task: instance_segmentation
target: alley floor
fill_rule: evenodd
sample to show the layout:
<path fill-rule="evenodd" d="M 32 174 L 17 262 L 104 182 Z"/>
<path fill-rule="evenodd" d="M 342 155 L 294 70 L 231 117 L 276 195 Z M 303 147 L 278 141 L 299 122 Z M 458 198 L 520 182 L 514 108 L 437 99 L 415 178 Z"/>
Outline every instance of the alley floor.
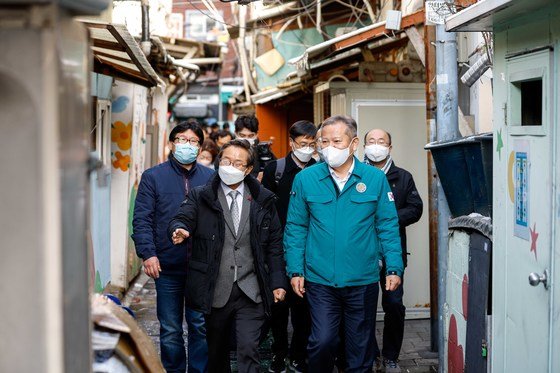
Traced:
<path fill-rule="evenodd" d="M 430 351 L 430 324 L 429 320 L 424 319 L 422 320 L 407 320 L 405 326 L 405 337 L 400 358 L 400 364 L 403 372 L 418 373 L 437 372 L 438 363 L 437 354 Z M 124 299 L 124 303 L 130 306 L 135 313 L 138 321 L 140 325 L 152 339 L 159 352 L 159 325 L 156 314 L 156 294 L 154 281 L 146 277 L 143 273 L 135 282 L 131 290 Z M 267 371 L 271 356 L 270 347 L 270 338 L 261 345 L 261 354 L 263 371 Z M 381 335 L 383 324 L 382 322 L 377 322 L 377 340 L 382 341 Z"/>

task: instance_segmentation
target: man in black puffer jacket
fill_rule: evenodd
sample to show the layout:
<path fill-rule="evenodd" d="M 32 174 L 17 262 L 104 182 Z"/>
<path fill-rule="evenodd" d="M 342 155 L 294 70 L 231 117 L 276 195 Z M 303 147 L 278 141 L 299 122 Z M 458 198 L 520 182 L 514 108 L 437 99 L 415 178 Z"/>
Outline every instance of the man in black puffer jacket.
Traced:
<path fill-rule="evenodd" d="M 407 266 L 407 250 L 406 227 L 418 221 L 422 215 L 423 203 L 416 188 L 412 175 L 407 171 L 395 165 L 390 155 L 392 144 L 391 134 L 381 129 L 374 129 L 367 133 L 364 139 L 365 147 L 365 163 L 372 165 L 380 169 L 385 173 L 389 183 L 397 211 L 402 249 L 403 265 Z M 382 305 L 385 313 L 383 337 L 383 361 L 379 360 L 380 352 L 376 343 L 376 359 L 377 365 L 376 370 L 382 363 L 387 373 L 397 373 L 401 372 L 398 361 L 404 333 L 405 307 L 403 303 L 403 284 L 393 291 L 386 291 L 384 286 L 381 286 L 382 292 Z M 386 270 L 383 264 L 382 273 Z"/>
<path fill-rule="evenodd" d="M 254 163 L 254 153 L 246 141 L 233 140 L 224 145 L 220 153 L 218 175 L 207 185 L 192 191 L 178 213 L 169 225 L 168 233 L 175 245 L 192 236 L 193 242 L 192 251 L 187 267 L 187 282 L 186 289 L 189 306 L 205 314 L 209 355 L 209 373 L 229 372 L 229 334 L 234 320 L 236 324 L 237 354 L 239 372 L 259 372 L 258 344 L 262 326 L 273 302 L 283 301 L 288 288 L 283 254 L 281 225 L 276 211 L 274 194 L 262 187 L 254 177 L 250 176 Z"/>

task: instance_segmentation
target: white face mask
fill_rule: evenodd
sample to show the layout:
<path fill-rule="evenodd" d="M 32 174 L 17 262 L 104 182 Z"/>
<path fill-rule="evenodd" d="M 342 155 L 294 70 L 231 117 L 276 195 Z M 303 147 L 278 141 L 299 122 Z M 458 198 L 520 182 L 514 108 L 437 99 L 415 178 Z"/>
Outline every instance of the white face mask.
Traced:
<path fill-rule="evenodd" d="M 330 167 L 335 168 L 339 167 L 347 161 L 350 155 L 350 147 L 343 149 L 339 149 L 332 146 L 327 147 L 322 149 L 322 154 L 326 161 Z"/>
<path fill-rule="evenodd" d="M 388 157 L 389 153 L 389 148 L 381 145 L 375 144 L 371 144 L 373 145 L 367 145 L 365 148 L 365 153 L 366 155 L 371 161 L 376 162 L 380 162 L 384 160 Z"/>
<path fill-rule="evenodd" d="M 254 146 L 256 144 L 257 138 L 243 138 L 243 140 L 247 141 L 252 146 Z"/>
<path fill-rule="evenodd" d="M 232 185 L 237 184 L 244 180 L 245 176 L 244 172 L 230 165 L 231 166 L 219 166 L 218 171 L 219 176 L 222 181 L 228 186 Z"/>
<path fill-rule="evenodd" d="M 293 148 L 293 152 L 296 158 L 300 161 L 304 163 L 305 163 L 309 162 L 315 150 L 310 147 L 306 147 L 304 148 L 297 149 Z"/>

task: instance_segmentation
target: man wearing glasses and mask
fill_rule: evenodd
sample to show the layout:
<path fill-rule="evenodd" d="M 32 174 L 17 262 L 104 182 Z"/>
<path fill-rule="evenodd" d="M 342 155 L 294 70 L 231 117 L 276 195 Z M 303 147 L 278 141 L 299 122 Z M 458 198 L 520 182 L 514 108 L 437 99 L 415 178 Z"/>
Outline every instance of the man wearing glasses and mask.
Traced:
<path fill-rule="evenodd" d="M 259 372 L 258 345 L 262 327 L 273 303 L 283 301 L 288 286 L 282 247 L 282 230 L 276 211 L 274 194 L 266 189 L 250 174 L 255 163 L 254 154 L 248 142 L 241 140 L 233 140 L 223 146 L 219 156 L 218 173 L 210 183 L 192 192 L 169 225 L 168 234 L 175 244 L 179 244 L 189 237 L 193 238 L 192 254 L 188 262 L 187 301 L 191 307 L 205 314 L 209 355 L 209 373 L 220 373 L 230 371 L 229 353 L 231 328 L 234 322 L 237 346 L 237 362 L 239 372 Z"/>
<path fill-rule="evenodd" d="M 161 360 L 167 372 L 186 372 L 187 364 L 183 334 L 183 320 L 186 319 L 188 326 L 188 372 L 205 372 L 207 365 L 207 349 L 203 314 L 185 307 L 185 285 L 187 269 L 187 255 L 191 241 L 176 247 L 167 236 L 167 227 L 171 219 L 178 211 L 181 204 L 196 186 L 205 185 L 215 172 L 208 168 L 200 165 L 196 161 L 203 139 L 203 131 L 195 120 L 179 123 L 169 134 L 169 146 L 171 150 L 168 161 L 144 171 L 139 185 L 134 209 L 132 238 L 135 244 L 137 255 L 142 259 L 145 273 L 155 280 L 157 296 L 157 315 L 160 325 Z"/>
<path fill-rule="evenodd" d="M 339 328 L 342 321 L 345 341 L 346 372 L 371 372 L 374 358 L 375 312 L 379 289 L 379 259 L 383 259 L 387 267 L 385 282 L 387 290 L 394 290 L 400 285 L 403 268 L 398 220 L 393 196 L 385 175 L 379 170 L 361 163 L 354 155 L 359 145 L 356 122 L 348 116 L 335 116 L 323 121 L 320 144 L 325 163 L 302 170 L 295 178 L 292 189 L 284 239 L 287 262 L 287 270 L 293 290 L 298 296 L 307 298 L 311 317 L 311 332 L 308 345 L 309 372 L 332 372 L 339 342 Z"/>
<path fill-rule="evenodd" d="M 306 301 L 299 297 L 290 289 L 287 295 L 287 301 L 273 306 L 270 324 L 274 341 L 272 345 L 273 358 L 268 372 L 279 373 L 285 372 L 288 358 L 291 371 L 296 372 L 306 371 L 306 349 L 310 326 L 309 313 Z M 316 147 L 316 137 L 317 129 L 315 125 L 308 121 L 302 120 L 294 123 L 289 129 L 290 143 L 292 150 L 286 157 L 269 163 L 265 168 L 262 183 L 264 187 L 275 193 L 278 197 L 276 205 L 281 223 L 285 227 L 291 189 L 295 176 L 302 170 L 317 163 L 312 157 Z M 293 331 L 290 347 L 288 341 L 288 322 L 290 311 Z"/>

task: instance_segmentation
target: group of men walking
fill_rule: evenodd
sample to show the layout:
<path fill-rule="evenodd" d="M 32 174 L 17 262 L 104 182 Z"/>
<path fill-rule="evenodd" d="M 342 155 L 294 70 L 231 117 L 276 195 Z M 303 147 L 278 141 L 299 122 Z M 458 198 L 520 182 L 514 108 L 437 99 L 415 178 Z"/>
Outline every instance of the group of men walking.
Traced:
<path fill-rule="evenodd" d="M 223 145 L 216 160 L 217 172 L 197 163 L 196 159 L 204 137 L 201 129 L 193 122 L 178 124 L 169 135 L 171 152 L 168 161 L 144 172 L 138 191 L 133 222 L 133 238 L 147 274 L 155 279 L 162 360 L 167 372 L 185 372 L 187 368 L 182 323 L 185 318 L 188 325 L 188 372 L 230 372 L 230 350 L 236 350 L 238 372 L 260 372 L 258 346 L 270 329 L 273 337 L 271 371 L 332 372 L 334 367 L 346 372 L 367 372 L 375 369 L 399 373 L 398 358 L 403 337 L 405 311 L 402 282 L 407 253 L 405 227 L 419 220 L 422 213 L 422 203 L 410 173 L 397 167 L 390 156 L 392 146 L 390 134 L 383 130 L 371 130 L 365 137 L 365 158 L 363 163 L 356 158 L 359 143 L 356 121 L 346 116 L 334 116 L 324 121 L 318 130 L 312 122 L 298 121 L 289 130 L 291 151 L 286 157 L 268 163 L 259 177 L 255 178 L 256 147 L 241 137 Z M 379 351 L 375 337 L 376 310 L 380 285 L 385 316 L 383 351 Z M 258 121 L 252 116 L 237 118 L 236 128 L 257 139 Z M 292 341 L 288 341 L 288 322 L 291 318 L 293 329 Z"/>

